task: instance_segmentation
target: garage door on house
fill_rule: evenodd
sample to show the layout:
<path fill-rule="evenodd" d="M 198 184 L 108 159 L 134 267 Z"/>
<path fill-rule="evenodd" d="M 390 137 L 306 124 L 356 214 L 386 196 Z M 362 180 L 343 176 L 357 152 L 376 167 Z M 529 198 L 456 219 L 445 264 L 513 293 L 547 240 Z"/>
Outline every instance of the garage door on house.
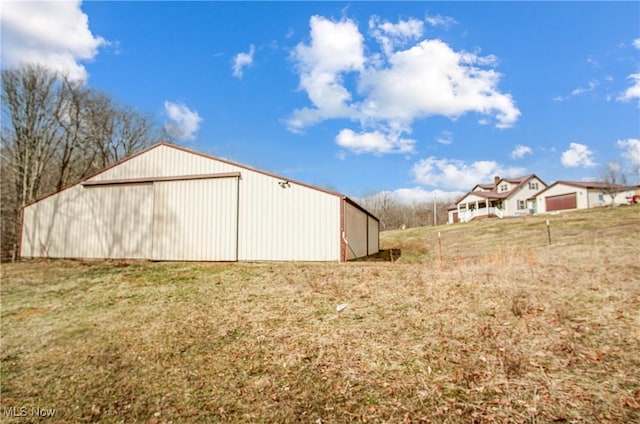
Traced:
<path fill-rule="evenodd" d="M 575 192 L 570 194 L 566 194 L 554 196 L 547 197 L 545 198 L 546 206 L 546 211 L 550 212 L 551 211 L 571 209 L 575 209 L 577 206 L 577 197 Z"/>
<path fill-rule="evenodd" d="M 152 260 L 221 261 L 237 261 L 238 225 L 238 186 L 239 182 L 237 177 L 227 177 L 173 181 L 162 181 L 154 182 L 154 210 Z"/>

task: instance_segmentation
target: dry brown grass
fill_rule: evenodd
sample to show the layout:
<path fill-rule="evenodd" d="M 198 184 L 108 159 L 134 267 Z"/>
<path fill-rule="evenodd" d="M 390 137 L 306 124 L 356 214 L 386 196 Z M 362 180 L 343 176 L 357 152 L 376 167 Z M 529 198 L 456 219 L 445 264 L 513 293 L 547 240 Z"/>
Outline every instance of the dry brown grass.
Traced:
<path fill-rule="evenodd" d="M 402 255 L 397 262 L 360 262 L 344 264 L 302 264 L 94 263 L 71 261 L 27 262 L 2 266 L 1 309 L 1 408 L 57 408 L 49 422 L 365 422 L 524 423 L 547 422 L 640 422 L 640 264 L 639 259 L 640 208 L 620 208 L 552 217 L 553 244 L 546 247 L 546 228 L 539 229 L 540 219 L 505 220 L 383 234 L 383 247 L 401 247 Z M 437 255 L 437 231 L 442 235 L 443 261 Z M 349 306 L 340 313 L 335 309 L 342 302 Z M 2 422 L 26 422 L 22 417 Z"/>

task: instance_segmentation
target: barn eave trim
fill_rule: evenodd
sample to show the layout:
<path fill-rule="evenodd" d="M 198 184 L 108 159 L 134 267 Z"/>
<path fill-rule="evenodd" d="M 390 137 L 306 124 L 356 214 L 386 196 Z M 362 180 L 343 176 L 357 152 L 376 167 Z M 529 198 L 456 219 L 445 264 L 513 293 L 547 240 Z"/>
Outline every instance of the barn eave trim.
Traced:
<path fill-rule="evenodd" d="M 162 177 L 138 178 L 91 181 L 85 181 L 81 182 L 81 185 L 86 187 L 118 185 L 143 184 L 148 184 L 156 182 L 184 181 L 208 179 L 227 178 L 240 178 L 241 174 L 240 172 L 229 172 L 227 173 L 199 174 Z"/>

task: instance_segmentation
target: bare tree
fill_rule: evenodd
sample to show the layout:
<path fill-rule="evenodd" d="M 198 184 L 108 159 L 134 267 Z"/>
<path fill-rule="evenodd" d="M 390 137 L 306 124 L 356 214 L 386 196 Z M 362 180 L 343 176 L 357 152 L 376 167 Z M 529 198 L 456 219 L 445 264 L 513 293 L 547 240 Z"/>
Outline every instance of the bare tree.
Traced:
<path fill-rule="evenodd" d="M 38 66 L 29 66 L 19 70 L 2 70 L 2 146 L 7 159 L 6 165 L 15 173 L 12 180 L 20 206 L 32 201 L 42 190 L 50 187 L 41 187 L 42 179 L 47 165 L 54 156 L 61 142 L 61 132 L 57 121 L 62 105 L 60 93 L 61 80 L 58 75 Z"/>
<path fill-rule="evenodd" d="M 604 183 L 602 189 L 605 195 L 609 196 L 611 200 L 611 205 L 615 207 L 615 197 L 626 189 L 627 181 L 625 174 L 622 172 L 619 164 L 615 162 L 609 162 L 604 167 L 600 174 L 600 180 Z"/>
<path fill-rule="evenodd" d="M 22 68 L 2 70 L 2 117 L 1 140 L 2 186 L 2 257 L 15 256 L 20 223 L 20 208 L 38 197 L 73 183 L 150 144 L 157 134 L 155 121 L 148 115 L 142 114 L 131 108 L 117 104 L 108 95 L 95 91 L 43 67 L 30 65 Z"/>
<path fill-rule="evenodd" d="M 96 166 L 100 169 L 148 145 L 150 140 L 160 134 L 153 119 L 148 115 L 144 115 L 129 107 L 122 106 L 113 101 L 109 96 L 103 93 L 93 92 L 89 99 L 87 108 L 88 112 L 87 119 L 88 132 L 87 136 L 96 150 Z"/>
<path fill-rule="evenodd" d="M 447 217 L 447 207 L 449 203 L 449 199 L 440 199 L 429 202 L 423 202 L 403 203 L 396 200 L 392 197 L 391 192 L 385 191 L 366 196 L 360 199 L 361 204 L 380 219 L 380 225 L 382 230 L 391 230 L 401 228 L 410 228 L 414 227 L 434 225 L 434 201 L 437 214 L 437 226 L 446 223 Z"/>
<path fill-rule="evenodd" d="M 8 255 L 7 249 L 11 252 L 11 256 L 16 257 L 17 235 L 20 220 L 20 208 L 37 197 L 42 192 L 50 189 L 49 180 L 44 178 L 47 166 L 52 160 L 61 141 L 60 132 L 56 120 L 62 106 L 61 99 L 59 95 L 61 80 L 58 75 L 38 66 L 30 66 L 17 70 L 2 70 L 2 127 L 1 134 L 2 158 L 3 224 L 2 243 L 3 257 Z"/>

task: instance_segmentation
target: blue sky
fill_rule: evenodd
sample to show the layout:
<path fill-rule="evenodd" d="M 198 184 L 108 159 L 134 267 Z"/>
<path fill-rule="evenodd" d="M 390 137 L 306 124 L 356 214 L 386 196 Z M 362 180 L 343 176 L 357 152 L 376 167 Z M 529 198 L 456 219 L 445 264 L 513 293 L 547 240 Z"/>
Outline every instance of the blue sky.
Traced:
<path fill-rule="evenodd" d="M 535 173 L 545 181 L 594 179 L 609 162 L 616 162 L 635 177 L 640 161 L 640 3 L 636 2 L 474 2 L 227 2 L 75 2 L 38 4 L 2 2 L 2 67 L 10 67 L 25 62 L 38 62 L 63 71 L 141 111 L 149 112 L 172 131 L 182 145 L 357 197 L 388 190 L 400 201 L 429 200 L 434 193 L 458 195 L 480 182 L 490 182 L 494 175 L 513 176 Z"/>

